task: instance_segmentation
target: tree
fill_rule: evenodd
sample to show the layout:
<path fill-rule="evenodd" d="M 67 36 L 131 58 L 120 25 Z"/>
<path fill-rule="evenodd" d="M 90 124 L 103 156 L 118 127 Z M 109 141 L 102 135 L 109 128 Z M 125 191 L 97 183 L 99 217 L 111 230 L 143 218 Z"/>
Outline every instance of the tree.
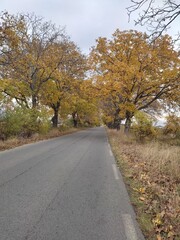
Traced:
<path fill-rule="evenodd" d="M 102 98 L 102 94 L 100 97 L 99 95 L 99 106 L 103 115 L 103 120 L 106 125 L 110 128 L 111 128 L 115 129 L 120 130 L 121 122 L 124 118 L 121 114 L 120 112 L 119 101 L 121 101 L 119 98 L 118 94 L 113 94 L 113 90 L 112 92 L 109 96 L 109 93 L 106 97 L 106 95 L 103 96 L 103 100 Z"/>
<path fill-rule="evenodd" d="M 54 114 L 52 118 L 53 127 L 58 127 L 58 117 L 60 108 L 63 101 L 67 101 L 67 99 L 72 97 L 73 93 L 77 91 L 77 87 L 80 83 L 80 81 L 84 78 L 86 70 L 86 59 L 84 55 L 80 51 L 78 48 L 72 41 L 67 40 L 56 47 L 62 50 L 60 54 L 61 59 L 62 59 L 60 64 L 53 77 L 47 82 L 44 85 L 41 92 L 41 102 L 49 107 L 53 109 Z"/>
<path fill-rule="evenodd" d="M 119 119 L 126 119 L 125 128 L 125 133 L 129 131 L 131 124 L 131 120 L 137 110 L 138 111 L 147 108 L 159 99 L 164 97 L 169 93 L 173 94 L 179 86 L 179 64 L 178 53 L 173 48 L 173 44 L 170 37 L 168 35 L 160 37 L 152 44 L 150 44 L 147 35 L 136 31 L 128 31 L 120 32 L 118 29 L 113 35 L 111 40 L 107 40 L 106 38 L 99 38 L 97 41 L 97 46 L 91 50 L 91 63 L 94 70 L 94 84 L 99 91 L 103 102 L 108 102 L 110 99 L 110 106 L 113 106 L 114 110 L 114 118 L 119 115 Z"/>
<path fill-rule="evenodd" d="M 61 63 L 63 55 L 61 53 L 63 49 L 56 46 L 61 42 L 66 41 L 63 29 L 59 28 L 49 22 L 43 22 L 43 19 L 32 14 L 20 14 L 15 16 L 7 13 L 2 13 L 1 18 L 1 26 L 0 30 L 1 38 L 1 48 L 0 63 L 1 83 L 3 86 L 4 93 L 15 99 L 20 105 L 24 105 L 29 108 L 31 107 L 36 108 L 38 103 L 39 93 L 43 84 L 51 79 Z"/>
<path fill-rule="evenodd" d="M 155 0 L 131 0 L 132 4 L 131 6 L 127 8 L 129 16 L 133 13 L 132 12 L 136 11 L 140 9 L 144 9 L 137 20 L 135 21 L 136 25 L 145 25 L 147 26 L 149 31 L 151 31 L 153 37 L 157 38 L 158 37 L 162 35 L 168 28 L 175 19 L 180 18 L 180 3 L 179 3 L 174 0 L 167 0 L 161 1 L 161 5 L 159 5 L 159 2 Z"/>
<path fill-rule="evenodd" d="M 53 109 L 53 116 L 52 121 L 54 127 L 57 127 L 59 110 L 61 106 L 61 103 L 66 97 L 74 92 L 76 88 L 75 86 L 84 78 L 86 70 L 86 59 L 79 49 L 65 34 L 63 28 L 58 28 L 49 22 L 44 22 L 42 18 L 38 17 L 33 14 L 26 14 L 11 15 L 7 13 L 1 13 L 0 31 L 1 35 L 0 40 L 1 47 L 0 64 L 0 89 L 4 96 L 8 96 L 16 101 L 20 106 L 28 108 L 37 108 L 39 103 L 44 104 Z"/>
<path fill-rule="evenodd" d="M 69 100 L 70 106 L 70 111 L 72 116 L 74 127 L 76 127 L 79 125 L 86 125 L 90 126 L 99 125 L 100 119 L 99 120 L 98 106 L 96 97 L 94 93 L 94 89 L 91 80 L 85 80 L 81 81 L 81 82 L 76 88 L 76 89 Z"/>

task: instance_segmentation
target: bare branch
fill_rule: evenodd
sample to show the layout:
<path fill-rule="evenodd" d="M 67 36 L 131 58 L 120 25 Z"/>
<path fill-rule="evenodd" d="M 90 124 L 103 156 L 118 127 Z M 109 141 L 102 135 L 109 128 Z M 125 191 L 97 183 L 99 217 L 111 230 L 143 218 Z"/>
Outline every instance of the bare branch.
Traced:
<path fill-rule="evenodd" d="M 134 11 L 142 10 L 137 20 L 135 20 L 135 25 L 137 25 L 146 26 L 148 31 L 150 31 L 152 39 L 153 38 L 157 38 L 163 34 L 170 26 L 179 16 L 180 18 L 180 4 L 173 0 L 164 0 L 162 4 L 158 6 L 158 2 L 155 0 L 131 0 L 132 4 L 133 5 L 127 8 L 129 19 L 131 15 Z"/>

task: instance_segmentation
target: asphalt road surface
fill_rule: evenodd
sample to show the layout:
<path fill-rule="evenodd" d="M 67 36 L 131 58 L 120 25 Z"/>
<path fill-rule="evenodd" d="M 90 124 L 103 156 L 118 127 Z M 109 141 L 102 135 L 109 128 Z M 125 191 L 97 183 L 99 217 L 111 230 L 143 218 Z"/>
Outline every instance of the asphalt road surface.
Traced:
<path fill-rule="evenodd" d="M 105 130 L 104 128 L 95 128 L 83 131 L 53 139 L 30 144 L 0 153 L 0 240 L 143 240 L 144 238 L 136 222 L 134 212 L 130 204 L 129 198 L 120 174 L 116 167 L 113 155 L 109 146 Z"/>

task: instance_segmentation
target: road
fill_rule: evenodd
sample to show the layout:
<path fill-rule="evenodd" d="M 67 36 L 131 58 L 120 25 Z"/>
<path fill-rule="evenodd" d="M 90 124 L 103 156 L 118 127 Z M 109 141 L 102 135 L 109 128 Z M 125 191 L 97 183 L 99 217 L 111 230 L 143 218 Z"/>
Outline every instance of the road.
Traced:
<path fill-rule="evenodd" d="M 135 215 L 130 203 L 129 198 L 120 174 L 116 167 L 114 159 L 108 142 L 106 133 L 104 128 L 94 128 L 53 139 L 26 145 L 0 153 L 0 239 L 3 240 L 139 240 L 144 239 L 135 220 Z"/>

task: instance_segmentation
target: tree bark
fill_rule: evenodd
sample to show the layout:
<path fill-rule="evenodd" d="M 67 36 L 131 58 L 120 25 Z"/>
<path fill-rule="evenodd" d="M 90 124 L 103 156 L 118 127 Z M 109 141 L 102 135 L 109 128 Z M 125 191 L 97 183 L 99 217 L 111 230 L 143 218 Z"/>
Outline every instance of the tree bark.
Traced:
<path fill-rule="evenodd" d="M 127 136 L 128 135 L 130 130 L 131 124 L 131 118 L 129 117 L 127 118 L 126 118 L 124 132 Z"/>
<path fill-rule="evenodd" d="M 53 108 L 54 112 L 54 116 L 52 118 L 53 128 L 57 128 L 58 126 L 58 115 L 59 109 L 55 108 Z"/>
<path fill-rule="evenodd" d="M 78 116 L 77 112 L 73 112 L 72 114 L 73 120 L 73 124 L 76 129 L 78 125 Z"/>
<path fill-rule="evenodd" d="M 60 102 L 56 102 L 58 103 L 54 104 L 51 106 L 54 112 L 54 115 L 51 120 L 53 124 L 53 128 L 57 128 L 58 126 L 58 118 L 59 112 Z"/>
<path fill-rule="evenodd" d="M 118 130 L 116 131 L 119 131 L 121 126 L 121 119 L 119 115 L 120 111 L 120 109 L 117 109 L 115 114 L 114 121 L 114 128 Z"/>
<path fill-rule="evenodd" d="M 128 111 L 126 113 L 126 118 L 124 132 L 126 135 L 129 135 L 130 128 L 131 126 L 132 120 L 131 120 L 134 114 Z"/>
<path fill-rule="evenodd" d="M 32 95 L 32 108 L 36 108 L 37 106 L 37 97 L 34 95 Z"/>
<path fill-rule="evenodd" d="M 119 131 L 121 126 L 121 119 L 119 117 L 117 120 L 116 118 L 115 127 L 118 132 Z"/>

